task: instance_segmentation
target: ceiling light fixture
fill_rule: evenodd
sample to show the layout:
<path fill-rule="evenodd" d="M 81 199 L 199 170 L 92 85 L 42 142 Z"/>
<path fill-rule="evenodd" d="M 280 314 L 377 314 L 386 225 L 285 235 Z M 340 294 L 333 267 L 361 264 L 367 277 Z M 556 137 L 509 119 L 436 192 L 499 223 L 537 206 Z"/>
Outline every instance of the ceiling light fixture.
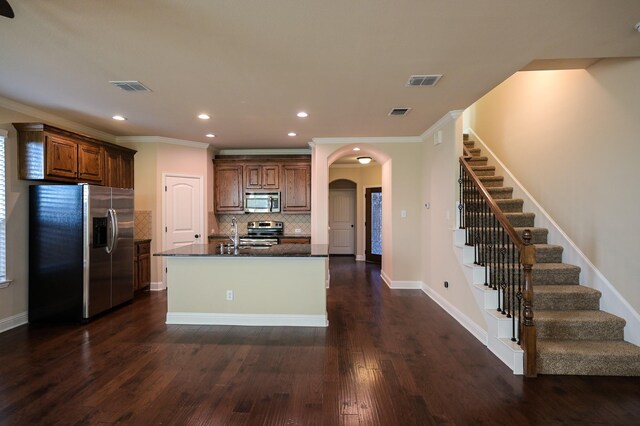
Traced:
<path fill-rule="evenodd" d="M 210 119 L 210 116 L 208 114 L 202 113 L 203 114 L 199 114 L 198 117 L 199 119 L 206 120 Z"/>
<path fill-rule="evenodd" d="M 124 121 L 127 119 L 123 116 L 119 115 L 115 115 L 111 118 L 118 121 Z"/>
<path fill-rule="evenodd" d="M 290 132 L 289 131 L 288 136 L 293 137 L 298 135 L 294 132 Z"/>
<path fill-rule="evenodd" d="M 372 160 L 372 158 L 367 156 L 368 157 L 357 157 L 358 162 L 361 164 L 369 164 Z"/>
<path fill-rule="evenodd" d="M 301 118 L 305 118 L 309 116 L 309 114 L 303 111 L 296 113 L 297 117 Z"/>
<path fill-rule="evenodd" d="M 216 135 L 211 133 L 207 133 L 209 134 L 204 135 L 209 138 L 213 138 L 217 136 Z"/>
<path fill-rule="evenodd" d="M 360 151 L 360 148 L 359 147 L 355 147 L 354 146 L 353 151 Z"/>

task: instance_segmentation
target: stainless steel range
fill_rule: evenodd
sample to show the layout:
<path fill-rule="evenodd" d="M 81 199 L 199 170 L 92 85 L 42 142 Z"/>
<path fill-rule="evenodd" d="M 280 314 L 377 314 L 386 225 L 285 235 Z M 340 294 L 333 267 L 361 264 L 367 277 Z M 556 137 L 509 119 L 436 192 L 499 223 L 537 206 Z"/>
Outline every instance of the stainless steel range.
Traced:
<path fill-rule="evenodd" d="M 278 244 L 278 237 L 283 235 L 284 227 L 283 222 L 279 221 L 250 221 L 247 225 L 247 232 L 248 236 L 241 238 L 241 244 L 246 245 L 274 245 Z"/>

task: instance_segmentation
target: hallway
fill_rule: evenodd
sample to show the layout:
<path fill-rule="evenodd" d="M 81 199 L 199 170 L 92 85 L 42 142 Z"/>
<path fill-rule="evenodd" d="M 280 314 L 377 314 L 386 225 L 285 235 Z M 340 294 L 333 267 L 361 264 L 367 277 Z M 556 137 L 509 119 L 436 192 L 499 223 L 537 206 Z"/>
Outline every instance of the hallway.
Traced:
<path fill-rule="evenodd" d="M 331 287 L 328 293 L 329 328 L 198 326 L 165 326 L 166 293 L 143 294 L 135 302 L 86 325 L 47 325 L 25 326 L 0 334 L 0 425 L 65 424 L 145 424 L 347 425 L 510 424 L 634 424 L 640 416 L 640 381 L 636 378 L 541 376 L 530 381 L 514 375 L 451 317 L 419 290 L 389 290 L 381 280 L 379 266 L 354 261 L 349 257 L 331 257 Z"/>

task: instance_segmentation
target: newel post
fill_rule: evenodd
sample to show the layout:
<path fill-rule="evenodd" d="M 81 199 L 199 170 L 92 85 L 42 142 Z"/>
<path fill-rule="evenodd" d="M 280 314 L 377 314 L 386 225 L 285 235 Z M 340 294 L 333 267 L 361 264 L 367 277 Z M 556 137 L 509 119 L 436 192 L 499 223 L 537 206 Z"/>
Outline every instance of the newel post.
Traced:
<path fill-rule="evenodd" d="M 521 251 L 521 262 L 524 274 L 523 315 L 521 327 L 521 343 L 524 353 L 524 375 L 527 377 L 537 377 L 536 358 L 536 329 L 534 324 L 533 299 L 532 266 L 536 263 L 534 246 L 531 244 L 532 234 L 530 230 L 526 229 L 523 234 L 524 247 Z"/>

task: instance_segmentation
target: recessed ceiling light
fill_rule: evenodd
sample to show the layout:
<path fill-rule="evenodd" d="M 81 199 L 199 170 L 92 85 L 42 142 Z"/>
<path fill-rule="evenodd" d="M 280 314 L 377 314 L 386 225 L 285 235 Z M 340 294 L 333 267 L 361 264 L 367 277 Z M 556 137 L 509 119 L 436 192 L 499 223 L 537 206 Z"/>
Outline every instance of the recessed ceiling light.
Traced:
<path fill-rule="evenodd" d="M 295 132 L 290 132 L 289 131 L 288 136 L 293 137 L 297 135 Z"/>
<path fill-rule="evenodd" d="M 209 134 L 204 135 L 209 138 L 213 138 L 217 136 L 216 135 L 211 133 L 207 133 Z"/>
<path fill-rule="evenodd" d="M 203 114 L 199 114 L 198 117 L 199 119 L 206 120 L 210 119 L 210 116 L 208 114 L 202 113 Z"/>
<path fill-rule="evenodd" d="M 353 151 L 360 151 L 360 148 L 359 147 L 355 147 L 354 146 Z"/>
<path fill-rule="evenodd" d="M 304 118 L 308 117 L 309 114 L 303 111 L 296 113 L 296 116 L 300 118 Z"/>
<path fill-rule="evenodd" d="M 112 118 L 115 120 L 120 121 L 124 121 L 127 119 L 123 116 L 119 115 L 115 115 Z"/>

